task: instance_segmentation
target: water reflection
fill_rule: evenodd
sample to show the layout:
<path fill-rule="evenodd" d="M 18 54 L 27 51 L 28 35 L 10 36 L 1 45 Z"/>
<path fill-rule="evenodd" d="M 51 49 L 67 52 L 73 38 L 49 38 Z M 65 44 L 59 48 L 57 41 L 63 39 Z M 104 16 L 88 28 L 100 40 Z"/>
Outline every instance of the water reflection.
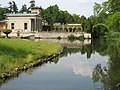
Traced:
<path fill-rule="evenodd" d="M 104 40 L 93 40 L 95 41 L 85 42 L 87 41 L 81 42 L 77 42 L 79 41 L 73 42 L 72 43 L 65 41 L 64 43 L 62 40 L 62 45 L 64 45 L 67 47 L 64 52 L 63 54 L 56 58 L 51 61 L 45 62 L 38 67 L 35 67 L 26 72 L 23 72 L 18 78 L 14 78 L 13 80 L 8 79 L 11 80 L 5 84 L 2 83 L 0 84 L 2 85 L 0 89 L 3 90 L 9 90 L 7 89 L 14 90 L 18 90 L 19 88 L 23 90 L 49 90 L 119 90 L 120 84 L 120 44 L 118 41 Z M 22 86 L 20 85 L 22 82 Z M 61 42 L 60 40 L 59 43 Z M 4 82 L 5 83 L 5 79 Z"/>
<path fill-rule="evenodd" d="M 96 48 L 96 51 L 100 53 L 102 55 L 107 55 L 109 56 L 108 67 L 106 67 L 102 68 L 101 65 L 102 64 L 97 64 L 93 72 L 93 78 L 94 82 L 98 82 L 99 81 L 103 83 L 104 83 L 104 89 L 106 90 L 110 89 L 108 90 L 119 90 L 120 88 L 120 42 L 116 40 L 111 40 L 107 41 L 104 41 L 107 43 L 103 43 L 104 42 L 100 41 L 101 43 L 99 43 L 99 45 L 103 46 L 99 49 Z"/>

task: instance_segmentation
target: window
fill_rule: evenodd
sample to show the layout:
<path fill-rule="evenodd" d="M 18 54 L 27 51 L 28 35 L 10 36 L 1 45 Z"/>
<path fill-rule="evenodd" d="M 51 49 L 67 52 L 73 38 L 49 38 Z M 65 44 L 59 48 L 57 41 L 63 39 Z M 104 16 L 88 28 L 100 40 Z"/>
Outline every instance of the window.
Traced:
<path fill-rule="evenodd" d="M 24 23 L 24 29 L 27 29 L 27 23 Z"/>
<path fill-rule="evenodd" d="M 14 23 L 11 23 L 11 29 L 14 29 Z"/>

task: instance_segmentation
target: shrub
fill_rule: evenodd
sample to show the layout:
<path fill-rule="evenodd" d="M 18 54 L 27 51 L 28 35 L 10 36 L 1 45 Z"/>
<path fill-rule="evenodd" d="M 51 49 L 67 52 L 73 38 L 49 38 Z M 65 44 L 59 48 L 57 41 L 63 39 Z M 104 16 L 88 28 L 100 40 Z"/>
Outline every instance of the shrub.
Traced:
<path fill-rule="evenodd" d="M 7 35 L 6 36 L 8 39 L 8 34 L 9 34 L 13 31 L 10 29 L 3 29 L 2 32 Z"/>
<path fill-rule="evenodd" d="M 99 23 L 101 24 L 98 24 L 94 26 L 93 27 L 92 34 L 92 38 L 97 38 L 104 37 L 108 31 L 109 31 L 107 26 L 105 24 Z"/>

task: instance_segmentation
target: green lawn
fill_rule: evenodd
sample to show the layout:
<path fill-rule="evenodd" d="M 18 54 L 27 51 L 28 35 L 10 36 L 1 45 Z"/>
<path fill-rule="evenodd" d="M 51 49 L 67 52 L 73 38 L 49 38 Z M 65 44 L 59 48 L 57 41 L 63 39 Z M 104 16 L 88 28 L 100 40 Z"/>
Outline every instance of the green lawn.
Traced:
<path fill-rule="evenodd" d="M 42 41 L 37 42 L 33 41 L 26 40 L 14 39 L 0 39 L 0 73 L 5 72 L 7 72 L 13 69 L 13 68 L 22 66 L 26 64 L 31 63 L 39 59 L 45 58 L 47 56 L 51 55 L 60 51 L 61 49 L 61 48 L 60 44 L 56 43 L 53 43 Z"/>

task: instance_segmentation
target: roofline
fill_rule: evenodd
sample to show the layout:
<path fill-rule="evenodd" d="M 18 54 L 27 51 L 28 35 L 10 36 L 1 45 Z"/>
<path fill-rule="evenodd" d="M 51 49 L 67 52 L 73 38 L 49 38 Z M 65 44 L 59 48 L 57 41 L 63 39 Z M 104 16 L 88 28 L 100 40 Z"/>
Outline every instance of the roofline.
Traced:
<path fill-rule="evenodd" d="M 39 15 L 34 15 L 36 16 L 6 16 L 9 17 L 34 17 Z"/>
<path fill-rule="evenodd" d="M 21 14 L 23 13 L 18 14 L 14 14 L 8 13 L 10 14 L 4 14 L 8 17 L 35 17 L 40 15 L 38 14 L 31 13 L 25 14 Z"/>

